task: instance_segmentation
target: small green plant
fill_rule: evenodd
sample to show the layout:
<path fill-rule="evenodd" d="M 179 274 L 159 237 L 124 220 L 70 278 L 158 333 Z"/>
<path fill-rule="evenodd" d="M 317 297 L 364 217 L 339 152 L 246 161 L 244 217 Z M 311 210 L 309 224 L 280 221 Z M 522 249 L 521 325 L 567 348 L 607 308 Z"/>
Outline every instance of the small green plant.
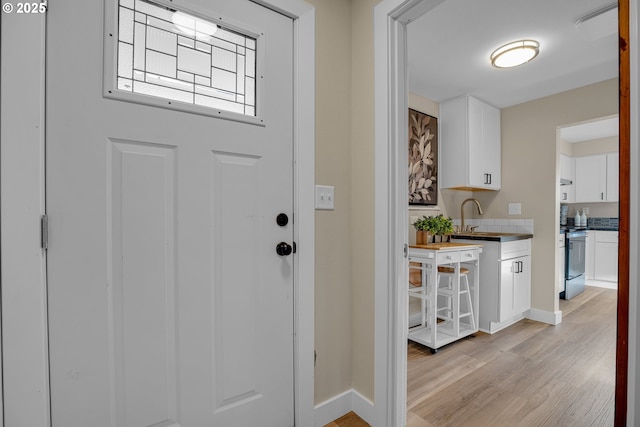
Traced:
<path fill-rule="evenodd" d="M 441 214 L 435 217 L 431 216 L 424 216 L 413 223 L 416 230 L 421 231 L 426 231 L 432 235 L 445 235 L 453 233 L 453 224 L 451 218 L 446 218 Z"/>

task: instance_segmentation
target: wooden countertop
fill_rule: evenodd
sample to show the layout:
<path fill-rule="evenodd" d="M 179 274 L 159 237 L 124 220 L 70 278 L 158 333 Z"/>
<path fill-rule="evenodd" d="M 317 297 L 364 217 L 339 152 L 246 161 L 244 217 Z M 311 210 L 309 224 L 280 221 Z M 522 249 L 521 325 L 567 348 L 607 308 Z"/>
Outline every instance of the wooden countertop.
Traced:
<path fill-rule="evenodd" d="M 417 249 L 436 250 L 445 250 L 462 249 L 479 247 L 483 246 L 480 244 L 460 243 L 448 242 L 442 243 L 431 243 L 424 245 L 411 245 L 408 247 Z"/>

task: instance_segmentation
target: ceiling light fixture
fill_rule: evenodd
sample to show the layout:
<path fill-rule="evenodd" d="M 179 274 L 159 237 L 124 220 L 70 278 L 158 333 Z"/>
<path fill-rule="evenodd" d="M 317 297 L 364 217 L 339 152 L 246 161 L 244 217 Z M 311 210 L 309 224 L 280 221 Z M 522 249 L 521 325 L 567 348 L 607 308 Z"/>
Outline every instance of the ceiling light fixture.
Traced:
<path fill-rule="evenodd" d="M 539 51 L 539 43 L 534 40 L 519 40 L 502 46 L 495 50 L 490 56 L 490 60 L 492 65 L 497 68 L 505 68 L 514 67 L 530 61 L 538 55 Z"/>

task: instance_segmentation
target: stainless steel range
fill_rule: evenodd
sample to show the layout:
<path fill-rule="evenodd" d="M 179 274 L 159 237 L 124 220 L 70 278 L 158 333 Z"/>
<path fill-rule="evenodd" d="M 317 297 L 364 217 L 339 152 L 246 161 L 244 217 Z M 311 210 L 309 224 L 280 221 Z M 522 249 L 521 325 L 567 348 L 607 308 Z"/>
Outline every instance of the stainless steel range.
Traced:
<path fill-rule="evenodd" d="M 586 244 L 586 238 L 587 234 L 586 230 L 566 230 L 565 235 L 565 284 L 564 291 L 560 292 L 560 298 L 565 299 L 570 299 L 583 292 L 585 288 L 585 266 Z"/>

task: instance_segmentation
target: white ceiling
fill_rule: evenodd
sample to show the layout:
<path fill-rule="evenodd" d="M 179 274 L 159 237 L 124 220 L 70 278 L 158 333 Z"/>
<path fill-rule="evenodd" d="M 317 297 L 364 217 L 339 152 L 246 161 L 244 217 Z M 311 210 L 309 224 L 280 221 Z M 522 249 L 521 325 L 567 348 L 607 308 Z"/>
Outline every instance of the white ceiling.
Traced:
<path fill-rule="evenodd" d="M 575 26 L 576 21 L 589 13 L 611 4 L 613 0 L 446 0 L 434 9 L 408 25 L 409 91 L 438 102 L 464 94 L 470 94 L 498 108 L 502 108 L 616 77 L 618 72 L 617 28 L 612 28 L 612 34 L 590 42 Z M 510 69 L 496 69 L 489 64 L 489 56 L 493 50 L 509 42 L 525 38 L 540 41 L 540 53 L 532 62 Z"/>

